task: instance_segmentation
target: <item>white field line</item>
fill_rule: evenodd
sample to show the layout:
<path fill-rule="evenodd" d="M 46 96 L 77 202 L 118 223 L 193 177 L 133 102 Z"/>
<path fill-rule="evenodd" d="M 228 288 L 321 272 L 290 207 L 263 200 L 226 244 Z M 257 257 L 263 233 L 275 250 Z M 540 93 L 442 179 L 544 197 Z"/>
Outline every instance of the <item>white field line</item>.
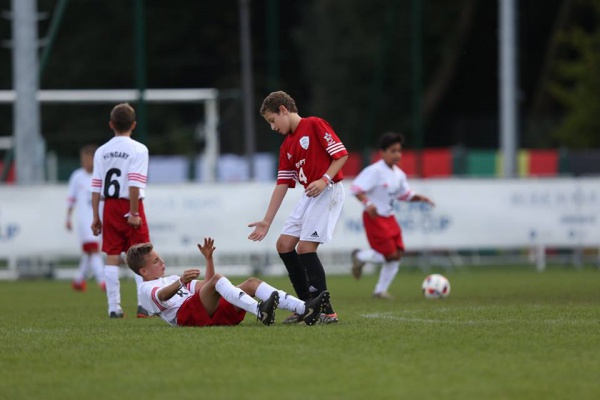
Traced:
<path fill-rule="evenodd" d="M 399 316 L 392 313 L 374 313 L 370 314 L 364 314 L 359 317 L 370 319 L 379 319 L 414 323 L 437 324 L 473 325 L 489 325 L 493 324 L 497 325 L 510 324 L 534 324 L 557 325 L 592 325 L 599 324 L 600 320 L 596 319 L 585 320 L 579 319 L 574 320 L 568 319 L 545 319 L 541 320 L 523 319 L 509 319 L 485 320 L 481 319 L 475 320 L 460 320 L 450 317 L 442 319 L 412 317 L 406 316 Z"/>

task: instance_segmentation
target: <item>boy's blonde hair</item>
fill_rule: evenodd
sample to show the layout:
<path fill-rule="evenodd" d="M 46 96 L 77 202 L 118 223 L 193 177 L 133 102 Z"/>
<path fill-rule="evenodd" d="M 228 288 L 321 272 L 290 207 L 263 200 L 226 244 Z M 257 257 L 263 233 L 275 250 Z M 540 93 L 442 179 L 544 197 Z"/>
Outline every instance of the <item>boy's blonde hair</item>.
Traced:
<path fill-rule="evenodd" d="M 131 246 L 127 252 L 126 258 L 126 262 L 128 266 L 132 271 L 138 275 L 140 275 L 139 271 L 144 265 L 145 261 L 145 257 L 152 252 L 153 248 L 152 243 L 142 243 Z"/>

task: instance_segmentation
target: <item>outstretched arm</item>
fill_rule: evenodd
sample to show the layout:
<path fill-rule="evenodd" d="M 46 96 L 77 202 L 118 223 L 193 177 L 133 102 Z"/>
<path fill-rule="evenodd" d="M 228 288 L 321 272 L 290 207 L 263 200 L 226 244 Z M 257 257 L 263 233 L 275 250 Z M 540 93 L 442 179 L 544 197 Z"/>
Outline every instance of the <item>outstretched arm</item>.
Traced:
<path fill-rule="evenodd" d="M 206 268 L 204 276 L 204 281 L 208 281 L 213 277 L 215 273 L 213 257 L 213 253 L 216 249 L 214 246 L 214 239 L 210 237 L 204 239 L 204 245 L 198 244 L 196 245 L 205 258 L 206 262 Z"/>
<path fill-rule="evenodd" d="M 410 202 L 424 202 L 428 204 L 433 207 L 434 205 L 435 207 L 435 203 L 431 201 L 428 197 L 422 195 L 416 194 L 411 198 Z"/>
<path fill-rule="evenodd" d="M 261 241 L 267 234 L 271 224 L 275 216 L 281 205 L 289 187 L 287 184 L 279 184 L 274 188 L 268 208 L 263 220 L 248 224 L 248 227 L 255 227 L 254 231 L 247 238 L 253 241 Z"/>

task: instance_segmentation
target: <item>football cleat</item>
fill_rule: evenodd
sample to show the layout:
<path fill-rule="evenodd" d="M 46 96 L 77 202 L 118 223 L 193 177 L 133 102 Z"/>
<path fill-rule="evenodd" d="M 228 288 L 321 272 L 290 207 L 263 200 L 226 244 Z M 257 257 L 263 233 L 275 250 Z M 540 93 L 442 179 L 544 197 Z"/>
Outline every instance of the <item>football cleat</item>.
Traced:
<path fill-rule="evenodd" d="M 146 318 L 151 317 L 151 316 L 147 310 L 145 309 L 140 305 L 138 305 L 137 312 L 137 318 Z"/>
<path fill-rule="evenodd" d="M 122 311 L 111 311 L 109 314 L 109 318 L 111 319 L 115 319 L 124 318 L 124 315 Z"/>
<path fill-rule="evenodd" d="M 318 296 L 305 303 L 305 313 L 301 317 L 301 321 L 307 325 L 313 325 L 316 323 L 327 304 L 329 304 L 329 298 L 330 296 L 328 291 L 324 291 Z"/>
<path fill-rule="evenodd" d="M 389 293 L 390 292 L 384 291 L 383 292 L 375 293 L 372 294 L 372 297 L 377 299 L 392 300 L 394 299 L 394 296 Z"/>
<path fill-rule="evenodd" d="M 257 319 L 267 326 L 271 325 L 275 320 L 275 311 L 279 303 L 279 295 L 277 291 L 273 291 L 271 295 L 267 300 L 263 301 L 258 304 L 258 312 Z"/>
<path fill-rule="evenodd" d="M 362 274 L 362 270 L 365 264 L 365 262 L 360 261 L 357 256 L 358 252 L 361 250 L 357 249 L 356 249 L 352 251 L 351 256 L 352 266 L 351 270 L 353 277 L 357 280 L 361 278 Z"/>
<path fill-rule="evenodd" d="M 86 281 L 83 281 L 79 282 L 73 281 L 72 283 L 72 287 L 75 291 L 79 291 L 83 292 L 86 291 L 86 287 L 87 287 Z"/>
<path fill-rule="evenodd" d="M 286 324 L 293 324 L 302 322 L 303 316 L 299 314 L 295 313 L 292 313 L 292 314 L 285 319 L 284 319 L 283 323 Z"/>
<path fill-rule="evenodd" d="M 329 314 L 321 313 L 319 317 L 318 322 L 320 324 L 328 324 L 340 322 L 336 313 Z"/>

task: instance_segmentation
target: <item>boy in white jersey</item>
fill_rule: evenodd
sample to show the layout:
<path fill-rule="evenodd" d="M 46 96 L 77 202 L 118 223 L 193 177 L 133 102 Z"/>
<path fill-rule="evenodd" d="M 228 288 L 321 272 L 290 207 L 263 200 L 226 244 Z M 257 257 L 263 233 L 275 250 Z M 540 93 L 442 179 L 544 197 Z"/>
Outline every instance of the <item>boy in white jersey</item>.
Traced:
<path fill-rule="evenodd" d="M 114 137 L 95 151 L 94 168 L 91 187 L 92 193 L 93 220 L 91 227 L 94 235 L 102 235 L 102 251 L 107 254 L 104 271 L 108 304 L 108 313 L 110 318 L 122 318 L 124 314 L 121 305 L 119 274 L 119 266 L 121 262 L 121 253 L 126 252 L 132 244 L 150 242 L 143 202 L 147 178 L 149 157 L 147 146 L 130 138 L 136 126 L 135 110 L 125 102 L 114 107 L 111 112 L 109 125 L 114 133 Z M 139 295 L 137 315 L 139 318 L 149 316 L 141 305 Z M 100 199 L 104 199 L 103 215 L 101 221 L 99 207 Z M 136 284 L 138 288 L 143 279 L 136 275 Z"/>
<path fill-rule="evenodd" d="M 74 208 L 76 211 L 76 231 L 82 250 L 79 266 L 76 276 L 72 283 L 73 289 L 77 291 L 86 291 L 86 278 L 90 271 L 93 273 L 97 283 L 103 291 L 105 290 L 104 275 L 103 270 L 104 266 L 100 250 L 100 241 L 98 237 L 93 235 L 90 229 L 93 215 L 90 190 L 92 177 L 93 165 L 93 157 L 97 146 L 91 144 L 83 146 L 80 150 L 80 159 L 81 167 L 75 170 L 71 175 L 68 182 L 67 209 L 67 213 L 65 226 L 68 231 L 73 231 L 72 217 Z"/>
<path fill-rule="evenodd" d="M 327 289 L 325 270 L 317 254 L 318 245 L 331 241 L 334 229 L 340 215 L 345 198 L 342 182 L 342 168 L 348 157 L 348 153 L 331 126 L 323 119 L 316 117 L 303 118 L 299 116 L 297 107 L 293 98 L 283 91 L 270 93 L 264 100 L 260 112 L 273 130 L 284 136 L 280 150 L 277 182 L 263 220 L 247 225 L 255 228 L 248 238 L 254 241 L 260 241 L 266 236 L 273 220 L 289 188 L 294 188 L 297 181 L 304 186 L 304 193 L 293 212 L 286 220 L 276 245 L 277 250 L 288 272 L 289 278 L 299 298 L 306 301 L 315 295 Z M 329 303 L 320 319 L 322 323 L 338 322 L 338 315 Z M 301 315 L 294 313 L 283 322 L 294 323 L 301 321 Z"/>
<path fill-rule="evenodd" d="M 187 269 L 181 276 L 175 275 L 164 277 L 165 264 L 150 243 L 138 244 L 131 247 L 127 253 L 126 261 L 130 269 L 144 278 L 140 290 L 143 306 L 154 315 L 158 315 L 172 326 L 196 326 L 201 327 L 219 325 L 237 325 L 244 319 L 246 312 L 252 313 L 265 325 L 271 325 L 275 320 L 275 309 L 278 307 L 302 314 L 306 325 L 313 325 L 316 321 L 329 298 L 329 293 L 325 291 L 310 302 L 306 303 L 253 277 L 248 279 L 238 286 L 234 286 L 225 276 L 215 273 L 213 255 L 215 249 L 213 238 L 204 238 L 204 245 L 198 244 L 198 248 L 207 261 L 204 280 L 196 280 L 200 275 L 200 269 Z M 257 303 L 254 296 L 262 301 Z"/>
<path fill-rule="evenodd" d="M 393 298 L 388 289 L 397 273 L 404 248 L 401 229 L 394 214 L 393 202 L 398 200 L 412 202 L 425 202 L 430 206 L 434 206 L 433 202 L 425 196 L 413 192 L 409 186 L 406 175 L 397 165 L 401 158 L 404 139 L 402 135 L 395 133 L 384 133 L 379 140 L 379 147 L 381 159 L 362 170 L 352 183 L 351 192 L 364 205 L 363 220 L 365 230 L 371 249 L 360 250 L 356 249 L 352 253 L 352 274 L 357 280 L 361 277 L 363 265 L 368 262 L 382 264 L 379 278 L 373 293 L 373 297 L 385 299 Z"/>

